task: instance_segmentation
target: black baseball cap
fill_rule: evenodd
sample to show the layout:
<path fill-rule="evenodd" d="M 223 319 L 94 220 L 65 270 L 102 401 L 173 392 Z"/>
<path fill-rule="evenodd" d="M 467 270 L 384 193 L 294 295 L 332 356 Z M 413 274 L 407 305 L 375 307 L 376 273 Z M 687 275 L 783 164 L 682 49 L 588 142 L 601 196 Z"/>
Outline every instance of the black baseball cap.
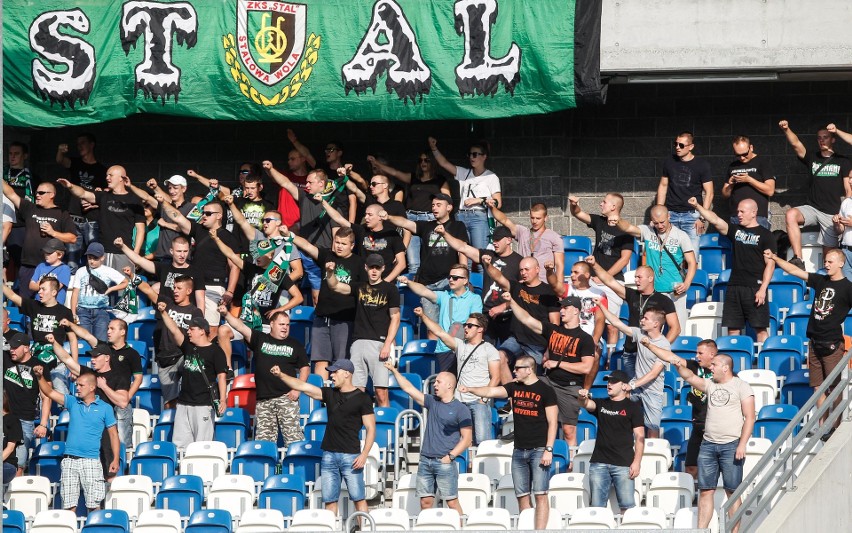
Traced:
<path fill-rule="evenodd" d="M 365 263 L 367 267 L 385 267 L 385 262 L 381 255 L 373 253 L 366 258 Z"/>
<path fill-rule="evenodd" d="M 575 296 L 569 296 L 559 301 L 561 307 L 567 307 L 572 306 L 578 309 L 578 310 L 582 310 L 582 301 L 579 297 Z"/>
<path fill-rule="evenodd" d="M 432 195 L 431 194 L 431 199 L 436 199 L 445 201 L 452 205 L 453 203 L 452 197 L 444 193 L 437 193 Z"/>
<path fill-rule="evenodd" d="M 210 327 L 209 322 L 205 318 L 201 317 L 195 317 L 190 320 L 188 327 L 197 327 L 204 330 L 205 332 L 209 333 Z"/>
<path fill-rule="evenodd" d="M 496 242 L 504 238 L 509 238 L 514 239 L 512 232 L 507 227 L 503 226 L 498 226 L 494 231 L 492 235 L 492 241 Z"/>
<path fill-rule="evenodd" d="M 11 349 L 15 349 L 19 347 L 24 345 L 29 346 L 31 342 L 30 337 L 26 334 L 22 332 L 17 332 L 12 335 L 8 341 L 8 343 Z"/>
<path fill-rule="evenodd" d="M 630 378 L 627 373 L 621 370 L 613 370 L 608 376 L 604 377 L 604 380 L 610 383 L 630 383 Z"/>

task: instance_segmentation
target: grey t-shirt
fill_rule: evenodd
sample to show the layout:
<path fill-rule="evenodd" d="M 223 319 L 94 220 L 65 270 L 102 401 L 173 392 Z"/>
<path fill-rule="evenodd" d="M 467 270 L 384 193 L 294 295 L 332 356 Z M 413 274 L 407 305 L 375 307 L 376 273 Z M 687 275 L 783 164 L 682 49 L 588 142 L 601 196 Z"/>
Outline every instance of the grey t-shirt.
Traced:
<path fill-rule="evenodd" d="M 657 362 L 662 362 L 647 348 L 639 342 L 641 338 L 647 336 L 642 332 L 640 328 L 632 327 L 631 329 L 633 338 L 638 347 L 638 354 L 636 358 L 636 376 L 640 377 L 649 373 Z M 664 371 L 660 373 L 655 380 L 638 389 L 657 395 L 663 395 L 664 381 L 664 372 L 670 367 L 669 363 L 663 363 L 665 367 Z M 667 350 L 671 350 L 671 345 L 665 336 L 661 335 L 658 339 L 649 339 L 654 345 Z"/>
<path fill-rule="evenodd" d="M 456 347 L 457 362 L 460 373 L 458 386 L 475 387 L 488 386 L 490 379 L 490 375 L 488 367 L 488 362 L 500 360 L 498 351 L 492 344 L 485 342 L 475 351 L 476 345 L 458 341 Z M 470 393 L 462 393 L 457 390 L 456 398 L 465 403 L 478 401 L 479 397 Z M 470 356 L 465 365 L 463 362 Z"/>
<path fill-rule="evenodd" d="M 755 396 L 749 384 L 737 377 L 733 377 L 729 382 L 722 384 L 717 383 L 710 379 L 706 379 L 706 393 L 708 401 L 704 439 L 715 444 L 725 444 L 739 439 L 744 425 L 744 418 L 741 405 L 742 400 L 750 396 Z"/>
<path fill-rule="evenodd" d="M 473 426 L 469 408 L 455 399 L 448 403 L 441 402 L 438 398 L 432 395 L 424 395 L 424 408 L 428 411 L 425 435 L 422 442 L 421 455 L 430 458 L 440 458 L 449 453 L 458 443 L 460 439 L 460 428 Z"/>

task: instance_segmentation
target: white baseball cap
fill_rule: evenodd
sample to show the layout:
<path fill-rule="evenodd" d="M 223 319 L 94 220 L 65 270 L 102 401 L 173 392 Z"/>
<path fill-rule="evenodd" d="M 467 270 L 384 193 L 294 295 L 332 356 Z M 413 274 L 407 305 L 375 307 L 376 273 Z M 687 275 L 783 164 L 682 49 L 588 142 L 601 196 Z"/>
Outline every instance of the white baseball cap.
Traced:
<path fill-rule="evenodd" d="M 187 187 L 187 182 L 186 178 L 180 175 L 173 175 L 165 181 L 166 184 L 170 184 Z"/>

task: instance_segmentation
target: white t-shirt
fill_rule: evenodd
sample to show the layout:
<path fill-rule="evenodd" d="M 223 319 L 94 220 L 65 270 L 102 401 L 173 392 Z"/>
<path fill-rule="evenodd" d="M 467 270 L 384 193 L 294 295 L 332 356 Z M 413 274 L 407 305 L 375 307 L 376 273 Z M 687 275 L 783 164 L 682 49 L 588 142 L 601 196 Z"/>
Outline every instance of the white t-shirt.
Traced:
<path fill-rule="evenodd" d="M 69 287 L 69 289 L 80 289 L 79 297 L 77 302 L 79 307 L 95 309 L 109 308 L 109 295 L 100 294 L 93 289 L 89 282 L 89 272 L 85 265 L 82 265 L 72 277 Z M 91 270 L 95 276 L 103 281 L 109 286 L 117 285 L 125 280 L 125 276 L 114 269 L 105 265 L 101 266 Z"/>
<path fill-rule="evenodd" d="M 457 345 L 456 349 L 457 363 L 460 374 L 458 382 L 458 386 L 475 387 L 489 386 L 490 376 L 488 362 L 500 360 L 498 350 L 491 344 L 484 341 L 474 353 L 475 345 L 460 341 Z M 476 402 L 480 398 L 470 393 L 462 393 L 456 390 L 456 398 L 465 403 Z M 470 356 L 466 364 L 463 362 Z"/>
<path fill-rule="evenodd" d="M 464 200 L 471 198 L 487 198 L 501 192 L 500 182 L 498 176 L 491 171 L 486 169 L 483 173 L 478 176 L 474 175 L 473 170 L 465 167 L 457 166 L 456 169 L 455 179 L 460 183 L 460 189 L 461 209 L 465 209 Z M 477 205 L 472 209 L 484 210 L 485 206 Z"/>
<path fill-rule="evenodd" d="M 839 212 L 840 216 L 845 218 L 851 216 L 852 216 L 852 198 L 845 198 L 841 204 Z M 852 227 L 844 226 L 841 238 L 841 245 L 846 246 L 852 246 Z"/>
<path fill-rule="evenodd" d="M 590 287 L 586 289 L 579 289 L 569 284 L 565 296 L 576 296 L 580 298 L 582 302 L 582 308 L 580 312 L 580 326 L 582 330 L 590 335 L 594 336 L 595 323 L 597 306 L 594 301 L 594 298 L 601 298 L 602 304 L 607 305 L 606 293 L 601 289 L 597 287 Z"/>

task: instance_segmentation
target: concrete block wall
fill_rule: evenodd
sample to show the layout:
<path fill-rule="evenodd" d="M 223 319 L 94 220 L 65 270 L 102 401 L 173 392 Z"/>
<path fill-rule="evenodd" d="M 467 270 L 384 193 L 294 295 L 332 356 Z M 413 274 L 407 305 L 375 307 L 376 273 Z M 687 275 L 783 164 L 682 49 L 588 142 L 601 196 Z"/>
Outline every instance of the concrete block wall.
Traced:
<path fill-rule="evenodd" d="M 694 131 L 697 155 L 709 158 L 717 184 L 717 211 L 726 213 L 727 207 L 718 195 L 722 176 L 732 158 L 731 139 L 736 134 L 750 135 L 757 154 L 770 158 L 777 177 L 777 194 L 772 207 L 774 228 L 784 228 L 783 212 L 801 202 L 806 169 L 796 158 L 776 124 L 786 118 L 809 149 L 815 149 L 815 130 L 831 121 L 846 131 L 852 130 L 852 82 L 769 82 L 615 85 L 610 87 L 608 105 L 544 115 L 481 121 L 447 121 L 391 123 L 288 123 L 216 122 L 158 115 L 143 115 L 91 126 L 44 130 L 4 129 L 4 141 L 21 140 L 31 143 L 32 169 L 41 177 L 56 178 L 63 172 L 53 161 L 57 143 L 68 142 L 73 148 L 75 134 L 89 130 L 98 136 L 97 152 L 102 162 L 123 164 L 138 183 L 153 176 L 163 179 L 191 168 L 210 177 L 232 180 L 241 161 L 270 159 L 284 168 L 289 147 L 285 129 L 292 128 L 322 162 L 322 149 L 330 141 L 343 143 L 346 159 L 365 172 L 367 154 L 384 154 L 396 168 L 413 170 L 419 150 L 425 149 L 427 135 L 437 136 L 442 151 L 453 163 L 464 164 L 469 143 L 482 137 L 491 143 L 490 167 L 501 177 L 507 211 L 518 221 L 525 221 L 531 204 L 543 201 L 549 208 L 551 227 L 563 234 L 587 235 L 590 231 L 567 214 L 567 194 L 578 195 L 585 210 L 596 213 L 601 195 L 612 190 L 624 194 L 626 201 L 624 215 L 637 222 L 646 220 L 647 209 L 653 203 L 664 157 L 671 151 L 671 143 L 681 130 Z M 838 152 L 852 154 L 850 147 L 838 141 Z"/>

